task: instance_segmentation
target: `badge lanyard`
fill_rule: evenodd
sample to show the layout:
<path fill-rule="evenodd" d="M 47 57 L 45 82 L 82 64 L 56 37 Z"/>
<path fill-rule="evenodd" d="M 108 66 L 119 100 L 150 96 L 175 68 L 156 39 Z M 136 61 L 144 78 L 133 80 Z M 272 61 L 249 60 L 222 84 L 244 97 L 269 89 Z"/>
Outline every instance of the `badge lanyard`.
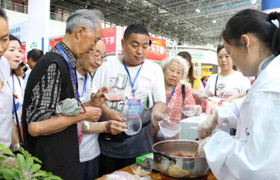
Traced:
<path fill-rule="evenodd" d="M 83 84 L 82 97 L 83 97 L 84 92 L 85 92 L 87 80 L 87 74 L 85 74 L 84 85 Z"/>
<path fill-rule="evenodd" d="M 14 74 L 12 74 L 12 78 L 13 92 L 13 98 L 15 102 L 15 89 L 14 78 Z M 17 109 L 15 109 L 14 105 L 13 107 L 13 114 L 16 113 Z M 14 117 L 13 116 L 13 118 L 14 118 Z"/>
<path fill-rule="evenodd" d="M 69 68 L 73 79 L 77 94 L 77 98 L 76 98 L 81 105 L 81 107 L 82 107 L 84 111 L 83 113 L 87 112 L 86 111 L 80 100 L 80 96 L 78 90 L 78 83 L 77 85 L 76 81 L 71 65 L 69 60 L 67 56 L 60 46 L 57 44 L 56 43 L 56 48 L 60 51 L 66 61 L 67 61 L 68 65 Z"/>
<path fill-rule="evenodd" d="M 177 85 L 175 85 L 172 90 L 169 96 L 168 100 L 166 104 L 168 104 L 175 90 Z"/>
<path fill-rule="evenodd" d="M 126 71 L 129 77 L 130 82 L 132 89 L 132 93 L 134 97 L 135 95 L 135 91 L 134 87 L 136 80 L 137 79 L 141 69 L 144 62 L 145 61 L 142 62 L 140 68 L 139 68 L 135 77 L 133 81 L 134 82 L 132 82 L 130 74 L 128 69 L 124 61 L 124 57 L 123 56 L 122 60 Z"/>
<path fill-rule="evenodd" d="M 66 61 L 67 61 L 68 65 L 69 68 L 74 82 L 77 94 L 77 97 L 80 101 L 80 96 L 78 90 L 76 81 L 72 68 L 69 60 L 65 53 L 62 49 L 57 43 L 56 46 L 59 51 L 60 51 Z"/>

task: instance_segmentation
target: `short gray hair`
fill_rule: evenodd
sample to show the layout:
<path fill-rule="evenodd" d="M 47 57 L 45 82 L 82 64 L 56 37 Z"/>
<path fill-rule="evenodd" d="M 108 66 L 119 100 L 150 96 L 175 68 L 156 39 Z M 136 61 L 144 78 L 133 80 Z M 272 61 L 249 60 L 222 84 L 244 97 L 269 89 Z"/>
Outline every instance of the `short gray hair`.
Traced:
<path fill-rule="evenodd" d="M 189 68 L 189 66 L 188 68 L 189 64 L 185 59 L 180 56 L 172 56 L 174 57 L 170 57 L 164 60 L 161 64 L 162 70 L 165 71 L 168 66 L 169 66 L 172 61 L 178 62 L 181 67 L 183 72 L 182 79 L 186 79 L 185 78 L 188 72 Z"/>
<path fill-rule="evenodd" d="M 66 24 L 66 32 L 70 34 L 75 31 L 75 29 L 79 27 L 80 26 L 84 26 L 88 29 L 96 31 L 97 27 L 99 22 L 104 19 L 104 15 L 103 14 L 100 10 L 96 10 L 80 9 L 71 14 L 68 18 Z"/>

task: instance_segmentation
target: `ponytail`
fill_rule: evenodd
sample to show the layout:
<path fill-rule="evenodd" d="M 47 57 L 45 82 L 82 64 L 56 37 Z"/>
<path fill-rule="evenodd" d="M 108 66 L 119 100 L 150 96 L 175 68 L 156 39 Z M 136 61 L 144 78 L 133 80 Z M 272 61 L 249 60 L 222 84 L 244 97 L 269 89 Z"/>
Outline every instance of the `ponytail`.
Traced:
<path fill-rule="evenodd" d="M 278 20 L 278 26 L 273 34 L 272 38 L 271 45 L 272 52 L 276 55 L 280 54 L 280 37 L 279 28 L 280 18 L 280 14 L 276 12 L 270 12 L 272 13 L 268 14 L 268 20 L 272 23 L 273 23 L 272 20 Z"/>

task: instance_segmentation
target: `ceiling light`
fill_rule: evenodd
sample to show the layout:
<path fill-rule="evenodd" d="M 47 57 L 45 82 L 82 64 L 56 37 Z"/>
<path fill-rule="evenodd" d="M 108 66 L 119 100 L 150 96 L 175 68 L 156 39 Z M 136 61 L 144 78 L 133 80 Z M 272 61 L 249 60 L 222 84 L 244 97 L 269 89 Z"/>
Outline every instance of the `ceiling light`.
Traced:
<path fill-rule="evenodd" d="M 199 11 L 198 7 L 195 11 L 198 13 L 200 13 L 200 9 Z"/>
<path fill-rule="evenodd" d="M 211 21 L 214 23 L 216 23 L 216 20 Z"/>
<path fill-rule="evenodd" d="M 252 4 L 256 4 L 256 1 L 258 0 L 252 0 L 251 2 Z"/>

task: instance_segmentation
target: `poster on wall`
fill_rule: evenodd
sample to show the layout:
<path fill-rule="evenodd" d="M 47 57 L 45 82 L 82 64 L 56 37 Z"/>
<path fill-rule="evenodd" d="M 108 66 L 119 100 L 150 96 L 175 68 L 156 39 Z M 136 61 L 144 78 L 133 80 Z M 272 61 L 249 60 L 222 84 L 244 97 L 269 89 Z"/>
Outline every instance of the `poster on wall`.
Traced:
<path fill-rule="evenodd" d="M 22 52 L 22 61 L 25 63 L 27 63 L 27 58 L 26 60 L 27 56 L 26 47 L 26 43 L 24 43 L 26 42 L 22 43 L 22 48 L 21 46 Z"/>

